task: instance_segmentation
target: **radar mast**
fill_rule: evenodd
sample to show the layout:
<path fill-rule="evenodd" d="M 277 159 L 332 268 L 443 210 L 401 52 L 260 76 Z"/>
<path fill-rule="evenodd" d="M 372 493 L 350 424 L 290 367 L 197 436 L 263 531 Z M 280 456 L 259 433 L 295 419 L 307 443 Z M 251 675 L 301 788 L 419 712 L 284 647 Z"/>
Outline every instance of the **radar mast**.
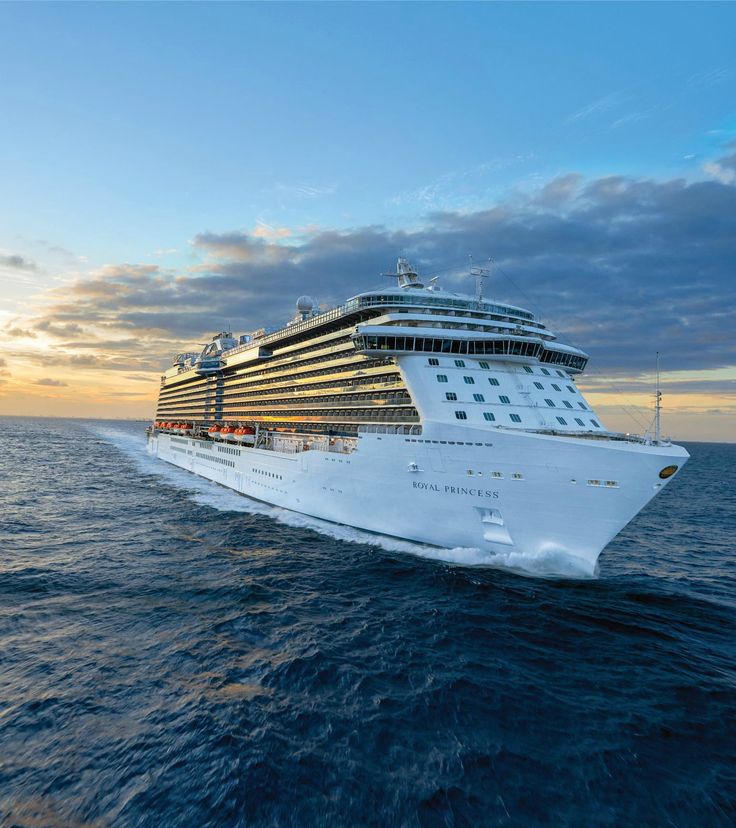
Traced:
<path fill-rule="evenodd" d="M 424 286 L 420 280 L 418 271 L 415 267 L 411 265 L 406 257 L 400 256 L 397 258 L 396 272 L 392 273 L 384 273 L 383 275 L 388 277 L 397 279 L 399 287 L 404 288 L 423 288 Z"/>

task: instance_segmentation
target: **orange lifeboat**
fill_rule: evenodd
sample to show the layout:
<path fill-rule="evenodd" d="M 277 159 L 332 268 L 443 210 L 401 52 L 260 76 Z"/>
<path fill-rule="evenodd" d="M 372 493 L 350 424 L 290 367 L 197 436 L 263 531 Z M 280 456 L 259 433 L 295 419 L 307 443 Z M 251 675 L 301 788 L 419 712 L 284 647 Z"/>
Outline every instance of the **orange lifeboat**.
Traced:
<path fill-rule="evenodd" d="M 218 436 L 219 436 L 220 428 L 217 424 L 213 424 L 208 430 L 208 433 L 210 437 L 214 438 Z"/>
<path fill-rule="evenodd" d="M 251 427 L 245 426 L 241 426 L 235 430 L 234 434 L 237 441 L 242 443 L 243 442 L 253 443 L 253 437 L 255 430 Z"/>
<path fill-rule="evenodd" d="M 227 425 L 221 429 L 220 434 L 223 439 L 229 440 L 233 440 L 234 436 L 235 428 L 232 426 Z"/>

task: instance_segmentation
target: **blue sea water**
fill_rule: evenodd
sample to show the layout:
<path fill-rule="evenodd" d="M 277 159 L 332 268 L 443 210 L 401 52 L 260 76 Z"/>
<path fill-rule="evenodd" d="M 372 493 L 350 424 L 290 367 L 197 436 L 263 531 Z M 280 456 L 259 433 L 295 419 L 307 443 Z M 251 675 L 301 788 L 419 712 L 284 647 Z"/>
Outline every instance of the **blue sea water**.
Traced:
<path fill-rule="evenodd" d="M 736 445 L 692 444 L 692 460 L 670 485 L 603 553 L 597 578 L 530 577 L 491 566 L 471 550 L 439 551 L 330 526 L 253 502 L 144 455 L 143 424 L 6 418 L 0 421 L 0 821 L 1 826 L 547 826 L 732 826 L 736 815 Z"/>

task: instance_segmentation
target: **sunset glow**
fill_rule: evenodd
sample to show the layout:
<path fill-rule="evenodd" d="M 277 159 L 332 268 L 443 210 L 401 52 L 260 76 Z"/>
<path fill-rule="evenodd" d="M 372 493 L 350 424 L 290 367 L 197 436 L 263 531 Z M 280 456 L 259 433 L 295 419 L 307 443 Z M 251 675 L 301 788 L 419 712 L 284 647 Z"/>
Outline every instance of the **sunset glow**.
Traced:
<path fill-rule="evenodd" d="M 273 6 L 147 8 L 145 31 L 162 47 L 133 54 L 117 47 L 142 29 L 142 7 L 22 7 L 5 5 L 0 12 L 7 47 L 0 56 L 3 112 L 12 114 L 0 134 L 2 157 L 14 161 L 0 182 L 0 326 L 6 339 L 0 363 L 0 414 L 151 419 L 161 374 L 177 351 L 195 350 L 223 327 L 238 333 L 288 320 L 297 296 L 308 291 L 326 308 L 378 283 L 399 252 L 407 254 L 448 289 L 469 292 L 468 255 L 494 261 L 486 295 L 532 309 L 547 325 L 592 355 L 580 386 L 612 430 L 642 432 L 652 418 L 655 352 L 661 351 L 664 429 L 676 439 L 736 441 L 736 347 L 733 286 L 736 257 L 736 75 L 731 42 L 721 24 L 706 47 L 694 44 L 686 60 L 668 45 L 687 31 L 688 17 L 672 6 L 663 21 L 654 8 L 639 12 L 639 29 L 668 35 L 649 40 L 649 54 L 616 55 L 616 33 L 625 25 L 611 7 L 593 7 L 570 28 L 563 25 L 572 8 L 538 8 L 515 54 L 497 49 L 528 12 L 523 6 L 474 7 L 467 19 L 427 7 L 292 7 L 292 28 L 284 30 Z M 410 57 L 394 53 L 390 70 L 375 58 L 396 34 L 419 29 L 423 47 Z M 565 62 L 549 51 L 544 22 L 566 32 Z M 651 60 L 659 66 L 656 85 L 639 82 Z M 440 46 L 457 54 L 444 56 L 441 73 L 431 58 Z M 203 44 L 198 33 L 205 13 L 213 39 Z M 299 38 L 300 26 L 317 22 L 308 41 Z M 268 57 L 275 41 L 282 46 L 278 65 Z M 34 103 L 41 92 L 55 104 L 47 109 Z M 62 44 L 74 33 L 74 55 Z M 328 48 L 337 33 L 341 49 Z"/>

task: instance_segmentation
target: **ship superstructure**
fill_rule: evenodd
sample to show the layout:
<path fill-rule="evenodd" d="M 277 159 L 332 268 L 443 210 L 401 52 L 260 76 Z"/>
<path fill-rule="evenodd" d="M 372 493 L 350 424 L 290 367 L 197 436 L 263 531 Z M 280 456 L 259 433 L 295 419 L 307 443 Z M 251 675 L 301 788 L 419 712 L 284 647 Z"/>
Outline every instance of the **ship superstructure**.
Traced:
<path fill-rule="evenodd" d="M 367 291 L 328 311 L 316 312 L 309 296 L 298 299 L 296 318 L 278 331 L 261 330 L 235 338 L 229 331 L 218 334 L 200 353 L 181 353 L 162 377 L 155 425 L 150 432 L 149 449 L 160 457 L 251 496 L 321 518 L 440 546 L 469 546 L 535 555 L 559 551 L 592 568 L 603 547 L 646 503 L 688 458 L 686 450 L 664 441 L 609 432 L 574 383 L 589 361 L 583 350 L 562 343 L 527 309 L 483 299 L 479 282 L 475 297 L 445 291 L 424 282 L 406 259 L 399 259 L 393 289 Z"/>

